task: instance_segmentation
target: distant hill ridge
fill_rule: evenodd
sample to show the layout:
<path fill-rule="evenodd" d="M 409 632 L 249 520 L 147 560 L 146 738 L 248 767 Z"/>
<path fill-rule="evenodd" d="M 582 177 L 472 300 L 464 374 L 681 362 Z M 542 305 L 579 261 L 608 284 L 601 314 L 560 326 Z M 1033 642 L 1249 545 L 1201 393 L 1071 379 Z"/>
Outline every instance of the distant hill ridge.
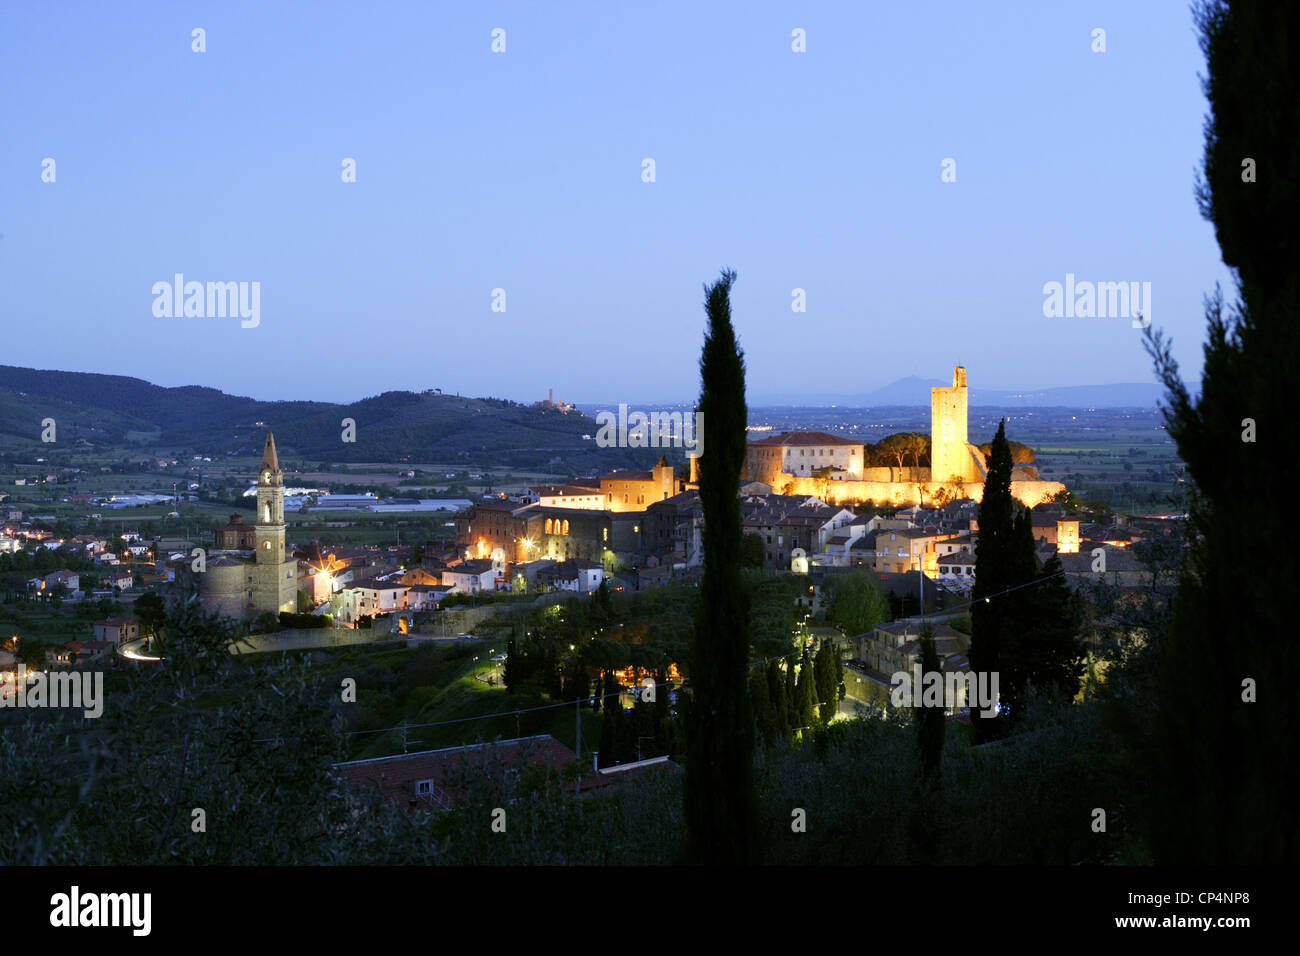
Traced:
<path fill-rule="evenodd" d="M 1017 390 L 983 388 L 973 384 L 969 390 L 969 406 L 1032 407 L 1061 406 L 1083 408 L 1156 407 L 1164 395 L 1163 387 L 1155 383 L 1119 383 L 1106 385 L 1086 385 Z M 868 407 L 899 406 L 930 406 L 930 388 L 950 386 L 952 381 L 907 376 L 874 391 L 850 394 L 806 393 L 765 394 L 750 397 L 750 405 L 838 405 Z"/>
<path fill-rule="evenodd" d="M 599 449 L 588 436 L 597 434 L 597 423 L 582 414 L 500 400 L 395 390 L 347 404 L 303 401 L 261 401 L 202 386 L 162 387 L 134 377 L 0 366 L 0 434 L 38 441 L 43 418 L 56 420 L 59 444 L 83 439 L 98 445 L 126 444 L 133 438 L 158 434 L 160 444 L 257 455 L 266 427 L 273 430 L 282 453 L 324 461 L 447 461 L 580 471 L 599 468 L 647 466 L 657 456 L 638 449 Z M 356 442 L 343 443 L 341 421 L 348 417 L 356 422 Z"/>

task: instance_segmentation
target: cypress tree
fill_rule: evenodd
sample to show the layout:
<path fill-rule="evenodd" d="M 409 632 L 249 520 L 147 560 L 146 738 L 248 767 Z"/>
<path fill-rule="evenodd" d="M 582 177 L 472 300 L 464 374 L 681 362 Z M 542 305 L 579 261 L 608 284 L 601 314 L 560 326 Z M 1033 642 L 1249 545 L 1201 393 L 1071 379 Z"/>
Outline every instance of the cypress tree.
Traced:
<path fill-rule="evenodd" d="M 569 663 L 569 668 L 564 689 L 566 701 L 586 701 L 590 695 L 590 681 L 583 653 L 580 649 L 579 651 L 574 652 Z"/>
<path fill-rule="evenodd" d="M 996 598 L 988 597 L 1010 588 L 1014 572 L 1014 500 L 1011 494 L 1012 457 L 1005 435 L 1005 418 L 1000 423 L 987 458 L 987 472 L 979 511 L 976 553 L 976 578 L 972 593 L 972 634 L 969 653 L 972 671 L 1002 674 L 1004 670 L 1003 645 L 1013 628 L 1013 606 L 1006 603 L 1007 594 Z M 973 707 L 970 714 L 977 741 L 984 742 L 996 736 L 999 731 L 988 725 L 997 718 L 984 718 Z"/>
<path fill-rule="evenodd" d="M 767 674 L 764 668 L 757 666 L 751 670 L 749 682 L 753 711 L 757 730 L 765 746 L 770 746 L 775 739 L 773 713 L 768 688 Z"/>
<path fill-rule="evenodd" d="M 1024 670 L 1025 682 L 1061 705 L 1070 703 L 1079 690 L 1086 663 L 1084 647 L 1078 636 L 1080 621 L 1084 618 L 1081 603 L 1065 582 L 1059 557 L 1054 553 L 1045 563 L 1034 586 L 1025 589 L 1029 639 Z"/>
<path fill-rule="evenodd" d="M 730 292 L 736 273 L 725 269 L 717 282 L 705 287 L 708 324 L 700 362 L 702 386 L 699 406 L 707 436 L 699 463 L 699 490 L 703 519 L 704 571 L 700 589 L 691 670 L 695 699 L 689 711 L 688 747 L 683 800 L 688 832 L 688 853 L 693 861 L 706 864 L 745 864 L 758 862 L 757 807 L 753 773 L 754 728 L 748 692 L 749 612 L 748 591 L 741 578 L 742 530 L 737 494 L 746 452 L 745 366 L 731 321 Z"/>
<path fill-rule="evenodd" d="M 838 654 L 829 642 L 823 641 L 814 657 L 813 668 L 819 718 L 823 726 L 828 725 L 837 711 L 839 696 L 839 687 L 834 657 Z"/>
<path fill-rule="evenodd" d="M 504 668 L 503 679 L 506 688 L 509 693 L 514 693 L 518 686 L 520 665 L 518 647 L 516 639 L 513 633 L 507 644 L 507 656 Z"/>
<path fill-rule="evenodd" d="M 654 736 L 658 754 L 670 754 L 671 745 L 669 722 L 671 718 L 671 704 L 670 699 L 671 689 L 667 672 L 662 668 L 656 672 L 655 679 L 656 684 L 654 706 Z"/>
<path fill-rule="evenodd" d="M 1004 556 L 1008 566 L 1003 579 L 1003 587 L 1017 587 L 1014 591 L 992 599 L 998 606 L 1001 625 L 1000 662 L 1000 694 L 1002 702 L 1007 704 L 1013 721 L 1022 717 L 1025 687 L 1037 652 L 1035 634 L 1038 624 L 1034 612 L 1035 587 L 1019 587 L 1030 583 L 1038 576 L 1031 517 L 1028 510 L 1014 503 L 1010 551 Z"/>
<path fill-rule="evenodd" d="M 915 688 L 913 713 L 918 759 L 908 823 L 911 848 L 908 861 L 911 865 L 936 863 L 938 847 L 938 792 L 940 784 L 940 765 L 946 727 L 945 708 L 920 706 L 920 688 Z M 920 663 L 923 674 L 942 673 L 942 666 L 936 649 L 932 625 L 927 623 L 922 626 L 920 637 Z"/>
<path fill-rule="evenodd" d="M 841 701 L 846 698 L 847 692 L 844 680 L 844 666 L 843 657 L 838 645 L 835 645 L 833 658 L 834 666 L 834 674 L 836 694 L 836 699 Z"/>
<path fill-rule="evenodd" d="M 784 696 L 786 703 L 787 722 L 786 729 L 787 734 L 793 734 L 801 725 L 799 719 L 799 699 L 796 680 L 796 655 L 791 655 L 784 659 Z"/>
<path fill-rule="evenodd" d="M 806 728 L 811 727 L 815 718 L 816 694 L 813 663 L 806 646 L 801 656 L 796 688 L 797 714 L 798 728 Z"/>
<path fill-rule="evenodd" d="M 920 707 L 919 689 L 914 689 L 914 719 L 917 730 L 917 744 L 920 757 L 921 777 L 928 782 L 937 781 L 946 727 L 944 707 Z M 923 674 L 942 673 L 942 665 L 936 650 L 933 627 L 928 622 L 922 626 L 920 637 L 920 663 Z"/>
<path fill-rule="evenodd" d="M 774 730 L 774 739 L 783 736 L 788 736 L 790 728 L 789 703 L 787 697 L 785 680 L 779 661 L 773 660 L 768 663 L 766 676 L 768 683 L 769 699 L 772 712 L 772 719 Z"/>
<path fill-rule="evenodd" d="M 1134 762 L 1138 773 L 1150 769 L 1152 848 L 1156 864 L 1296 864 L 1300 855 L 1300 714 L 1289 680 L 1298 663 L 1290 596 L 1296 577 L 1295 548 L 1260 536 L 1292 509 L 1291 475 L 1300 456 L 1300 421 L 1295 412 L 1295 371 L 1300 365 L 1300 240 L 1294 227 L 1300 216 L 1300 152 L 1295 145 L 1300 109 L 1300 8 L 1295 4 L 1212 3 L 1201 4 L 1195 15 L 1207 64 L 1203 84 L 1210 108 L 1205 125 L 1204 173 L 1197 193 L 1201 214 L 1214 225 L 1224 262 L 1234 273 L 1237 302 L 1225 304 L 1218 290 L 1207 301 L 1208 338 L 1199 398 L 1191 398 L 1163 336 L 1148 329 L 1147 346 L 1166 391 L 1164 419 L 1193 484 L 1189 526 L 1189 563 L 1174 601 L 1169 632 L 1150 649 L 1159 662 L 1155 737 Z"/>
<path fill-rule="evenodd" d="M 624 715 L 617 692 L 617 684 L 611 671 L 605 669 L 602 693 L 604 697 L 602 723 L 599 750 L 599 763 L 601 767 L 611 766 L 616 762 L 617 750 L 621 732 L 619 725 Z"/>

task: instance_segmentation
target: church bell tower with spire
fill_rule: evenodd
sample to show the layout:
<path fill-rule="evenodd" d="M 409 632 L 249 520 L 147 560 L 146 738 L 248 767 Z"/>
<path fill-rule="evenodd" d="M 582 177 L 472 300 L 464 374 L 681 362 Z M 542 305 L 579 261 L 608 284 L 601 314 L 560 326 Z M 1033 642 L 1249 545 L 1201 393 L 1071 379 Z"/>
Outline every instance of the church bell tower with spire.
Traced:
<path fill-rule="evenodd" d="M 268 430 L 256 487 L 257 517 L 255 526 L 256 542 L 256 560 L 258 564 L 278 564 L 283 562 L 285 557 L 284 490 L 282 472 L 279 465 L 273 435 Z"/>
<path fill-rule="evenodd" d="M 284 515 L 285 490 L 273 434 L 268 431 L 256 486 L 257 516 L 255 526 L 256 552 L 251 577 L 250 611 L 254 614 L 297 610 L 297 561 L 286 556 L 286 525 Z"/>

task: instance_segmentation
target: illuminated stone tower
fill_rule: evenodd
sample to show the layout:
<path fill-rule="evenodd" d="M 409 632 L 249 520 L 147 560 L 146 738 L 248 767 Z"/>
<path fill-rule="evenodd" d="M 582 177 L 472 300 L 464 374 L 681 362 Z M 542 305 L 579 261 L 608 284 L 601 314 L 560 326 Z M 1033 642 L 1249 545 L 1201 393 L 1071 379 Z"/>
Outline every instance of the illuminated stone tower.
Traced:
<path fill-rule="evenodd" d="M 953 369 L 953 387 L 932 387 L 931 464 L 931 482 L 944 483 L 958 479 L 965 481 L 979 481 L 977 467 L 967 444 L 968 396 L 965 368 L 959 365 Z"/>
<path fill-rule="evenodd" d="M 255 563 L 252 569 L 252 591 L 250 604 L 254 613 L 286 611 L 296 611 L 297 561 L 285 559 L 286 527 L 284 516 L 284 485 L 273 436 L 268 432 L 256 486 L 257 518 L 255 525 Z"/>
<path fill-rule="evenodd" d="M 257 517 L 255 528 L 256 558 L 258 564 L 278 563 L 284 561 L 285 533 L 286 529 L 283 512 L 284 494 L 283 479 L 272 434 L 268 432 L 256 487 Z"/>

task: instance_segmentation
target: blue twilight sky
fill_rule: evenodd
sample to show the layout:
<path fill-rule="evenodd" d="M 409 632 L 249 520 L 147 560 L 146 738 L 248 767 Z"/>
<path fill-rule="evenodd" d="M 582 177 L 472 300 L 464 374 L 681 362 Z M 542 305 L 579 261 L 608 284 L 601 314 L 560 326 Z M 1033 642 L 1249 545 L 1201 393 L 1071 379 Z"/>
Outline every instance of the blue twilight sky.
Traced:
<path fill-rule="evenodd" d="M 1045 282 L 1150 281 L 1152 322 L 1171 334 L 1186 378 L 1200 378 L 1204 293 L 1229 276 L 1192 196 L 1203 143 L 1202 58 L 1186 0 L 1070 3 L 483 2 L 4 2 L 0 4 L 0 295 L 5 364 L 132 375 L 165 385 L 201 384 L 266 399 L 349 400 L 400 387 L 514 398 L 643 403 L 696 397 L 704 284 L 726 264 L 739 272 L 732 303 L 753 399 L 800 392 L 865 393 L 907 375 L 944 379 L 957 361 L 967 365 L 973 389 L 1152 381 L 1151 364 L 1127 318 L 1044 318 Z M 259 281 L 260 325 L 243 329 L 238 318 L 154 317 L 154 282 Z M 206 30 L 206 53 L 191 52 L 193 27 Z M 356 160 L 356 183 L 340 181 L 344 158 Z M 805 289 L 806 313 L 792 313 L 792 289 Z M 793 29 L 806 30 L 806 53 L 791 52 Z M 940 181 L 944 159 L 956 160 L 956 183 Z M 492 53 L 492 29 L 505 29 L 506 52 Z M 55 160 L 55 183 L 41 182 L 44 158 Z M 1091 51 L 1096 27 L 1105 29 L 1105 53 Z M 655 182 L 641 181 L 645 157 L 655 160 Z M 491 310 L 495 288 L 505 289 L 505 313 Z"/>

